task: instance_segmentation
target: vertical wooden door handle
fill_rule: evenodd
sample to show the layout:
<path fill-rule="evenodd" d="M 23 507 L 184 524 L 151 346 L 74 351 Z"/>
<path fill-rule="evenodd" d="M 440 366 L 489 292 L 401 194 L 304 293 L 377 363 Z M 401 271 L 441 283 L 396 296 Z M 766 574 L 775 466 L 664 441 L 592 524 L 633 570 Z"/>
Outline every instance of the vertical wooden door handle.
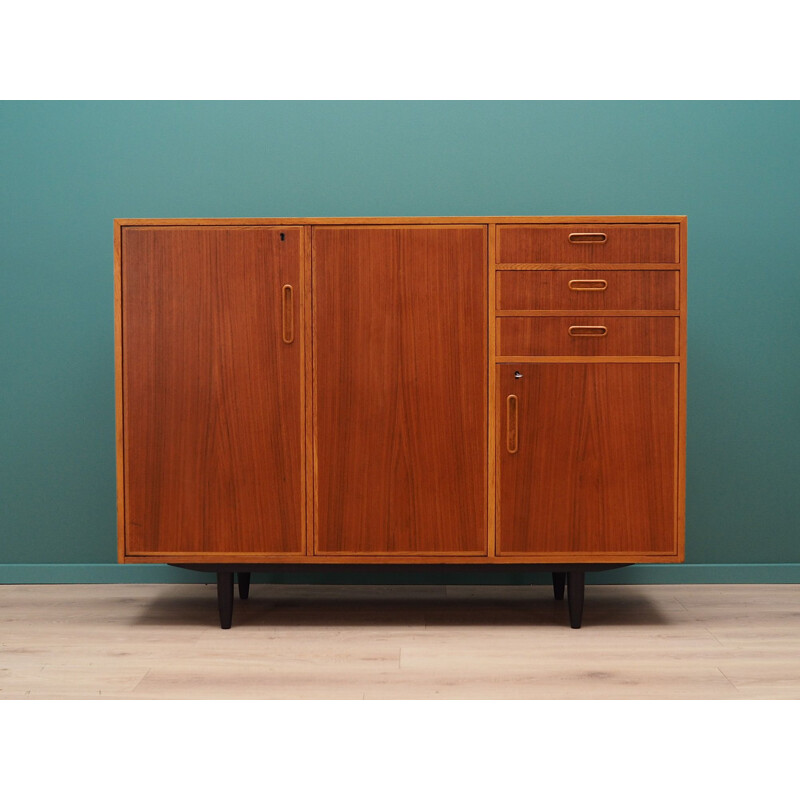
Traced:
<path fill-rule="evenodd" d="M 517 452 L 518 448 L 518 397 L 513 394 L 507 396 L 507 449 L 509 453 L 513 454 Z"/>
<path fill-rule="evenodd" d="M 287 284 L 282 287 L 282 336 L 283 342 L 289 344 L 294 341 L 293 306 L 293 287 Z"/>

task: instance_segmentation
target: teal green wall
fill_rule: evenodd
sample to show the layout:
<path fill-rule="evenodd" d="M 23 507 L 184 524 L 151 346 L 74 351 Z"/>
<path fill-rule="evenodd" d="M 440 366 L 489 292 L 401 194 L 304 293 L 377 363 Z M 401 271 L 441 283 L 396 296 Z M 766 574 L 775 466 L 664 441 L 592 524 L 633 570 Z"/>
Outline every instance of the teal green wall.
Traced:
<path fill-rule="evenodd" d="M 0 112 L 0 580 L 167 580 L 199 577 L 166 567 L 116 567 L 112 249 L 112 219 L 120 217 L 592 214 L 687 214 L 689 218 L 689 337 L 686 567 L 637 567 L 616 574 L 616 580 L 800 580 L 800 103 L 794 102 L 4 102 Z M 295 572 L 300 579 L 368 578 L 381 572 Z M 512 572 L 497 572 L 498 580 L 516 580 Z"/>

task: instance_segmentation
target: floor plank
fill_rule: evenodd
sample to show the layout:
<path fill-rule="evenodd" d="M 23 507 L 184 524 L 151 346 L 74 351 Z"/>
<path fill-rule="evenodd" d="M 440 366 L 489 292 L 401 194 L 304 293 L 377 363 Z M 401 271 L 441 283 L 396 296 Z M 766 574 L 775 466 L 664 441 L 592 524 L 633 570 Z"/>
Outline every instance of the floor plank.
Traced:
<path fill-rule="evenodd" d="M 554 602 L 549 587 L 419 586 L 297 586 L 253 584 L 248 602 L 235 601 L 233 629 L 219 629 L 214 585 L 0 585 L 0 699 L 202 699 L 206 698 L 303 699 L 800 699 L 800 585 L 588 586 L 583 628 L 569 629 L 565 602 Z"/>

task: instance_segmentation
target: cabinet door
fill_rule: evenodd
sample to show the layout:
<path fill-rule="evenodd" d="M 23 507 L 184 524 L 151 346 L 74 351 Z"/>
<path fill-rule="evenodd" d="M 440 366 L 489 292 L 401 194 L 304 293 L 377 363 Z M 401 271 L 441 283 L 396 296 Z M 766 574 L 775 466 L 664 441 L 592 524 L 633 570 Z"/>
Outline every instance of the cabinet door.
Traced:
<path fill-rule="evenodd" d="M 123 229 L 121 270 L 126 554 L 295 553 L 303 550 L 302 481 L 303 476 L 300 317 L 301 228 L 199 227 L 132 227 Z"/>
<path fill-rule="evenodd" d="M 677 483 L 676 474 L 678 364 L 669 363 L 523 363 L 498 366 L 498 553 L 504 555 L 525 554 L 546 555 L 557 561 L 560 556 L 586 555 L 671 554 L 676 552 Z"/>
<path fill-rule="evenodd" d="M 314 229 L 313 271 L 316 471 L 316 553 L 396 556 L 404 554 L 485 554 L 487 545 L 486 474 L 487 432 L 487 251 L 485 226 L 383 226 L 379 227 L 319 227 Z"/>

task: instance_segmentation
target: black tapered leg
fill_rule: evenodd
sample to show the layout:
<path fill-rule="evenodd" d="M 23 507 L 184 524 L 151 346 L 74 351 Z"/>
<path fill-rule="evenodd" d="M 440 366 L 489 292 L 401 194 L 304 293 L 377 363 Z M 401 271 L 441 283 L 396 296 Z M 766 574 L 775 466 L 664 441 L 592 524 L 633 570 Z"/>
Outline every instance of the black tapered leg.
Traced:
<path fill-rule="evenodd" d="M 571 628 L 576 629 L 581 627 L 583 608 L 584 604 L 585 572 L 581 571 L 570 571 L 568 574 L 568 603 Z"/>
<path fill-rule="evenodd" d="M 251 572 L 239 572 L 237 575 L 239 597 L 244 600 L 248 599 L 250 586 L 251 576 Z"/>
<path fill-rule="evenodd" d="M 552 577 L 554 594 L 555 600 L 563 600 L 566 580 L 566 572 L 552 572 Z"/>
<path fill-rule="evenodd" d="M 220 624 L 222 629 L 229 629 L 232 623 L 233 601 L 233 572 L 217 572 L 217 590 Z"/>

